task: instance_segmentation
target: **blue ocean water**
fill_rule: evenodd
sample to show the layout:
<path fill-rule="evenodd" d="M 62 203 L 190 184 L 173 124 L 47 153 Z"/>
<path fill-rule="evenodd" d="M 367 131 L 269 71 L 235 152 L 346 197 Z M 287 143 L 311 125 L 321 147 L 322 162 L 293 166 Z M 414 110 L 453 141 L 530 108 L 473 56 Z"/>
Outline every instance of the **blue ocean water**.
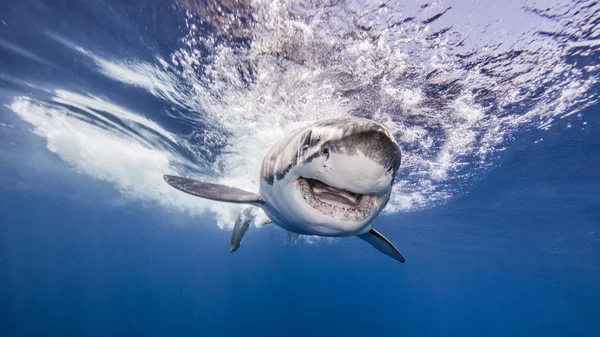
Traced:
<path fill-rule="evenodd" d="M 135 2 L 74 0 L 57 2 L 33 1 L 0 4 L 0 187 L 0 336 L 226 336 L 231 335 L 284 336 L 597 336 L 600 331 L 600 176 L 600 124 L 598 99 L 598 3 L 591 2 L 519 4 L 515 8 L 489 4 L 474 8 L 462 2 L 359 4 L 341 1 L 325 5 L 300 2 Z M 285 132 L 314 119 L 351 114 L 385 122 L 405 152 L 394 198 L 375 226 L 402 250 L 408 262 L 400 264 L 354 238 L 332 240 L 303 238 L 290 245 L 284 230 L 271 226 L 250 229 L 239 251 L 229 254 L 231 223 L 238 210 L 181 196 L 163 183 L 162 172 L 203 176 L 252 189 L 262 152 Z M 531 16 L 534 27 L 517 28 L 516 12 Z M 494 12 L 511 27 L 494 27 Z"/>

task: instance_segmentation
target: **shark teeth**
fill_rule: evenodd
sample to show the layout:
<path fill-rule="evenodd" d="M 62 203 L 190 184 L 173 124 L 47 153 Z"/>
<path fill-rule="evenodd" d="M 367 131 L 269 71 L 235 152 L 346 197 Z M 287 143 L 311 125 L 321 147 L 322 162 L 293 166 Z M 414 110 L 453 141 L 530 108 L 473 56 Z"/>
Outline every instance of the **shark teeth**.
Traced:
<path fill-rule="evenodd" d="M 328 185 L 320 181 L 312 179 L 300 178 L 298 184 L 303 199 L 312 207 L 324 214 L 344 221 L 361 221 L 367 218 L 371 214 L 375 204 L 376 196 L 371 194 L 366 195 L 354 193 L 336 188 Z"/>

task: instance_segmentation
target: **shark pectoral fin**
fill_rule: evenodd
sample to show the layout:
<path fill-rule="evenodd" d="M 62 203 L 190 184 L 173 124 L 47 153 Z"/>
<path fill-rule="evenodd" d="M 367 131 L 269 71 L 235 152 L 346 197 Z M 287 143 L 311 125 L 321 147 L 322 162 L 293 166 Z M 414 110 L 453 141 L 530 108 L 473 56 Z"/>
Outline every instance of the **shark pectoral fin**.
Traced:
<path fill-rule="evenodd" d="M 299 234 L 298 233 L 290 232 L 288 230 L 288 238 L 290 243 L 294 242 L 299 236 Z"/>
<path fill-rule="evenodd" d="M 244 210 L 240 215 L 236 221 L 233 228 L 231 240 L 230 252 L 234 252 L 239 249 L 242 240 L 249 227 L 251 222 L 253 218 L 248 210 Z"/>
<path fill-rule="evenodd" d="M 168 184 L 182 191 L 199 197 L 217 201 L 221 201 L 235 203 L 243 203 L 252 204 L 256 206 L 260 206 L 264 205 L 264 202 L 260 200 L 260 196 L 257 194 L 235 188 L 217 184 L 202 182 L 191 179 L 168 175 L 164 175 L 163 178 Z"/>
<path fill-rule="evenodd" d="M 405 258 L 391 242 L 381 234 L 374 229 L 372 229 L 368 232 L 357 236 L 371 245 L 381 252 L 403 263 L 405 262 Z"/>

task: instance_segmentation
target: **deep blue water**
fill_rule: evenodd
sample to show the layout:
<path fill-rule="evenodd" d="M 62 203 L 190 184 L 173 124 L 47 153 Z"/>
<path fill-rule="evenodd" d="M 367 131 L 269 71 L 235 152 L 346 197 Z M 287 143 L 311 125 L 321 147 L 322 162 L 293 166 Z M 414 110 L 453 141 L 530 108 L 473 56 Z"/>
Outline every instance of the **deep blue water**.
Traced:
<path fill-rule="evenodd" d="M 200 216 L 121 196 L 114 184 L 89 177 L 46 149 L 47 140 L 28 131 L 32 128 L 6 106 L 0 107 L 2 122 L 13 127 L 1 127 L 0 196 L 0 336 L 456 336 L 599 336 L 600 328 L 600 106 L 594 105 L 557 121 L 547 130 L 529 128 L 517 133 L 485 172 L 445 203 L 410 212 L 401 212 L 380 217 L 376 225 L 403 253 L 408 261 L 401 265 L 354 238 L 314 244 L 286 242 L 287 234 L 277 227 L 251 228 L 238 253 L 229 253 L 230 230 L 219 230 L 211 213 Z M 71 39 L 97 41 L 104 51 L 114 50 L 113 57 L 130 54 L 151 59 L 148 49 L 166 58 L 178 39 L 178 16 L 173 14 L 144 30 L 141 7 L 113 4 L 125 23 L 121 26 L 89 18 L 109 5 L 65 1 L 53 6 L 38 1 L 34 7 L 0 4 L 0 18 L 16 28 L 2 31 L 2 40 L 42 56 L 49 65 L 32 62 L 9 48 L 0 49 L 4 80 L 0 97 L 6 105 L 15 94 L 46 95 L 19 85 L 6 77 L 17 78 L 49 87 L 65 76 L 61 88 L 80 89 L 118 98 L 140 111 L 155 111 L 152 119 L 183 133 L 194 126 L 157 112 L 170 104 L 147 95 L 143 90 L 116 83 L 88 69 L 85 58 L 68 52 L 36 34 L 48 28 Z M 37 24 L 18 24 L 37 11 L 47 15 Z M 131 37 L 139 29 L 141 38 Z"/>
<path fill-rule="evenodd" d="M 125 208 L 103 209 L 48 194 L 33 194 L 5 186 L 1 202 L 0 263 L 1 324 L 3 336 L 232 335 L 277 335 L 490 336 L 595 336 L 599 329 L 600 296 L 598 192 L 599 184 L 594 167 L 600 166 L 600 121 L 596 117 L 585 131 L 555 132 L 549 139 L 506 156 L 505 160 L 466 195 L 444 206 L 425 211 L 384 217 L 378 226 L 408 257 L 405 265 L 384 257 L 355 239 L 313 247 L 285 244 L 283 230 L 271 229 L 251 230 L 239 252 L 228 253 L 229 233 L 210 225 L 211 219 L 181 216 L 132 204 Z M 66 193 L 114 198 L 109 186 L 62 174 L 53 183 Z M 17 165 L 1 169 L 4 176 L 13 177 L 30 173 Z M 32 173 L 33 183 L 44 183 Z M 172 226 L 172 216 L 178 216 L 177 225 Z M 526 144 L 528 135 L 519 141 Z"/>

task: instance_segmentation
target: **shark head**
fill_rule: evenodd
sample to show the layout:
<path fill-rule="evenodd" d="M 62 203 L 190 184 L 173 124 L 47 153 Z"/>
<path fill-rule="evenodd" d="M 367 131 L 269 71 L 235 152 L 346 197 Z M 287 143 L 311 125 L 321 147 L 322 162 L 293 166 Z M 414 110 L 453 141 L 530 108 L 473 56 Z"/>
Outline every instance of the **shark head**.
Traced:
<path fill-rule="evenodd" d="M 380 124 L 369 120 L 357 118 L 342 118 L 319 122 L 294 132 L 271 150 L 263 160 L 261 194 L 267 205 L 274 209 L 272 215 L 293 226 L 312 228 L 316 235 L 352 235 L 368 229 L 367 225 L 386 205 L 390 195 L 395 175 L 400 165 L 401 153 L 398 144 L 387 130 Z M 311 229 L 303 232 L 311 234 Z"/>

